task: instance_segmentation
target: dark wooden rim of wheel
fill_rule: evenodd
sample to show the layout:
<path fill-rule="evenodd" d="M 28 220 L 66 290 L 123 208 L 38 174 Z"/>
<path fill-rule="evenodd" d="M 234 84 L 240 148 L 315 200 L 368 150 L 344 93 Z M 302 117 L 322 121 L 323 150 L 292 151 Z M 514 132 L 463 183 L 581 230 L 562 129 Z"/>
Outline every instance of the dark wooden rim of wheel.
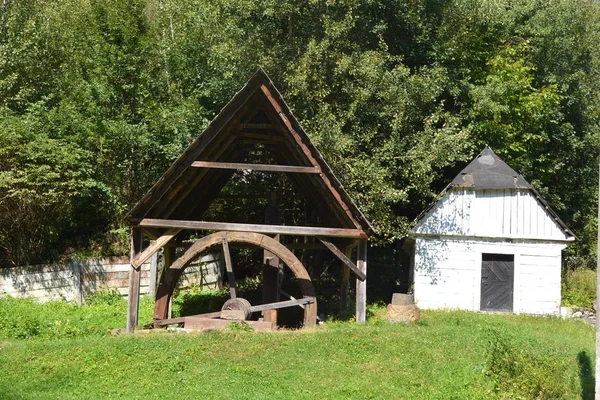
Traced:
<path fill-rule="evenodd" d="M 304 306 L 304 327 L 310 327 L 315 325 L 317 308 L 314 287 L 307 271 L 299 259 L 284 245 L 270 237 L 259 233 L 225 231 L 216 233 L 203 237 L 195 242 L 162 274 L 156 296 L 154 315 L 154 320 L 160 320 L 168 318 L 168 309 L 169 301 L 172 296 L 177 283 L 183 272 L 196 257 L 209 247 L 221 244 L 224 239 L 228 242 L 252 244 L 270 252 L 280 259 L 292 272 L 297 280 L 304 298 L 313 298 L 313 302 Z"/>

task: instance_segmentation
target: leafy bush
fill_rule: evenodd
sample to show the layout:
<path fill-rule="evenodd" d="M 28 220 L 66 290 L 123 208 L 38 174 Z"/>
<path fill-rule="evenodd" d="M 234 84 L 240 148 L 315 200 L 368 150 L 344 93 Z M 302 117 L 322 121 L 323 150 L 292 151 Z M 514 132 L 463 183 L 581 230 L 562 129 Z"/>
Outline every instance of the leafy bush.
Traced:
<path fill-rule="evenodd" d="M 216 311 L 220 310 L 227 299 L 229 299 L 229 292 L 225 289 L 220 290 L 202 291 L 201 288 L 192 288 L 181 292 L 173 297 L 173 317 L 178 317 Z"/>
<path fill-rule="evenodd" d="M 83 305 L 62 301 L 52 301 L 41 303 L 29 298 L 0 297 L 0 339 L 54 339 L 68 337 L 97 336 L 106 335 L 111 328 L 124 327 L 126 322 L 127 308 L 127 301 L 115 292 L 100 292 L 87 298 L 88 303 Z M 151 320 L 153 304 L 152 298 L 142 297 L 140 303 L 140 324 Z"/>
<path fill-rule="evenodd" d="M 495 391 L 509 394 L 512 399 L 555 399 L 564 398 L 569 391 L 569 377 L 564 375 L 568 368 L 568 363 L 562 358 L 549 353 L 539 353 L 539 346 L 534 346 L 530 343 L 520 343 L 506 333 L 491 329 L 488 333 L 488 352 L 486 362 L 486 373 L 493 379 Z"/>
<path fill-rule="evenodd" d="M 573 270 L 569 270 L 564 274 L 562 286 L 562 303 L 566 306 L 575 306 L 592 308 L 593 302 L 596 297 L 596 272 L 590 269 L 578 268 Z"/>

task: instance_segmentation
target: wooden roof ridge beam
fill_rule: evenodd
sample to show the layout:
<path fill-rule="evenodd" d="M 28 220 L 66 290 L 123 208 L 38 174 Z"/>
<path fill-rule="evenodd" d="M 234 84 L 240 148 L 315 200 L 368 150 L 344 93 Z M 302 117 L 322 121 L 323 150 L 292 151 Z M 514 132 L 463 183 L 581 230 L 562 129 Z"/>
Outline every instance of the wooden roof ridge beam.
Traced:
<path fill-rule="evenodd" d="M 366 278 L 366 274 L 358 268 L 358 266 L 353 262 L 339 249 L 331 242 L 329 240 L 319 237 L 316 238 L 324 245 L 339 259 L 352 271 L 357 275 L 357 277 L 360 281 L 364 281 Z"/>
<path fill-rule="evenodd" d="M 367 234 L 361 229 L 334 228 L 322 227 L 293 226 L 279 225 L 253 224 L 237 223 L 215 222 L 179 220 L 155 219 L 144 218 L 138 222 L 138 226 L 143 227 L 170 228 L 196 230 L 226 231 L 239 232 L 250 232 L 266 234 L 298 235 L 301 236 L 323 236 L 362 239 L 367 239 Z M 131 223 L 135 223 L 133 219 Z"/>
<path fill-rule="evenodd" d="M 158 238 L 157 238 L 155 242 L 150 244 L 149 246 L 134 259 L 132 264 L 134 268 L 138 268 L 146 261 L 155 253 L 163 247 L 177 235 L 182 229 L 176 228 L 170 228 L 167 232 Z"/>
<path fill-rule="evenodd" d="M 261 164 L 242 163 L 230 162 L 197 161 L 191 162 L 191 167 L 202 168 L 232 169 L 239 170 L 249 170 L 262 171 L 281 172 L 306 173 L 317 174 L 321 173 L 321 169 L 317 166 L 308 167 L 300 166 L 283 165 Z"/>

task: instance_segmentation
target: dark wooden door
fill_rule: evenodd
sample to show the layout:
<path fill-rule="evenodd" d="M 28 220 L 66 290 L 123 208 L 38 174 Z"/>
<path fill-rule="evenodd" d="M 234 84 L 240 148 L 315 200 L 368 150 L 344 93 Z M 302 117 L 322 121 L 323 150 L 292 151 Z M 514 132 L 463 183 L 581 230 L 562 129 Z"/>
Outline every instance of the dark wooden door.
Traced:
<path fill-rule="evenodd" d="M 482 256 L 481 292 L 481 310 L 492 311 L 498 311 L 513 312 L 513 307 L 514 264 L 514 255 L 496 254 L 484 254 Z"/>

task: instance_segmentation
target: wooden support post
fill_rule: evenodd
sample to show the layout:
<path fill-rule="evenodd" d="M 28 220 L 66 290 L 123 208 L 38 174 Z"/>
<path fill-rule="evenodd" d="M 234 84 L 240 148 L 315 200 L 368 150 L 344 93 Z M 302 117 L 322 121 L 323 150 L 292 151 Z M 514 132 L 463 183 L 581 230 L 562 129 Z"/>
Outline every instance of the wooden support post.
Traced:
<path fill-rule="evenodd" d="M 361 281 L 357 278 L 356 285 L 356 321 L 359 323 L 364 323 L 366 320 L 366 286 L 367 280 Z M 357 265 L 360 270 L 366 275 L 367 271 L 367 240 L 362 240 L 358 242 L 357 257 Z"/>
<path fill-rule="evenodd" d="M 163 249 L 164 264 L 163 269 L 163 273 L 166 273 L 171 265 L 172 265 L 176 258 L 175 253 L 176 248 L 173 246 L 165 246 Z M 167 315 L 168 319 L 172 317 L 172 300 L 173 302 L 172 296 L 169 296 L 167 309 L 168 309 Z"/>
<path fill-rule="evenodd" d="M 348 266 L 343 262 L 341 265 L 342 278 L 340 290 L 340 310 L 345 312 L 348 308 L 348 296 L 349 286 L 350 270 Z M 352 248 L 346 248 L 344 252 L 346 257 L 350 259 L 351 258 Z"/>
<path fill-rule="evenodd" d="M 228 280 L 230 291 L 230 295 L 231 299 L 235 299 L 237 297 L 235 276 L 232 267 L 231 257 L 228 242 L 226 237 L 223 237 L 222 242 L 223 251 Z"/>
<path fill-rule="evenodd" d="M 263 284 L 262 303 L 269 303 L 280 301 L 279 266 L 279 258 L 270 252 L 266 250 L 263 253 Z M 273 191 L 270 194 L 269 203 L 265 212 L 265 223 L 276 225 L 280 223 L 279 210 L 277 203 L 277 193 Z M 269 309 L 262 312 L 264 321 L 270 322 L 275 326 L 277 323 L 277 309 Z M 275 240 L 280 241 L 280 236 L 276 235 Z"/>
<path fill-rule="evenodd" d="M 149 276 L 149 294 L 154 298 L 156 295 L 156 287 L 158 271 L 158 252 L 155 252 L 151 257 Z"/>
<path fill-rule="evenodd" d="M 135 331 L 138 321 L 139 300 L 140 294 L 140 287 L 141 267 L 134 267 L 133 263 L 137 256 L 141 253 L 142 247 L 142 241 L 143 237 L 141 228 L 133 227 L 131 231 L 131 246 L 130 259 L 131 265 L 129 277 L 128 303 L 127 326 L 126 333 L 132 333 Z"/>

